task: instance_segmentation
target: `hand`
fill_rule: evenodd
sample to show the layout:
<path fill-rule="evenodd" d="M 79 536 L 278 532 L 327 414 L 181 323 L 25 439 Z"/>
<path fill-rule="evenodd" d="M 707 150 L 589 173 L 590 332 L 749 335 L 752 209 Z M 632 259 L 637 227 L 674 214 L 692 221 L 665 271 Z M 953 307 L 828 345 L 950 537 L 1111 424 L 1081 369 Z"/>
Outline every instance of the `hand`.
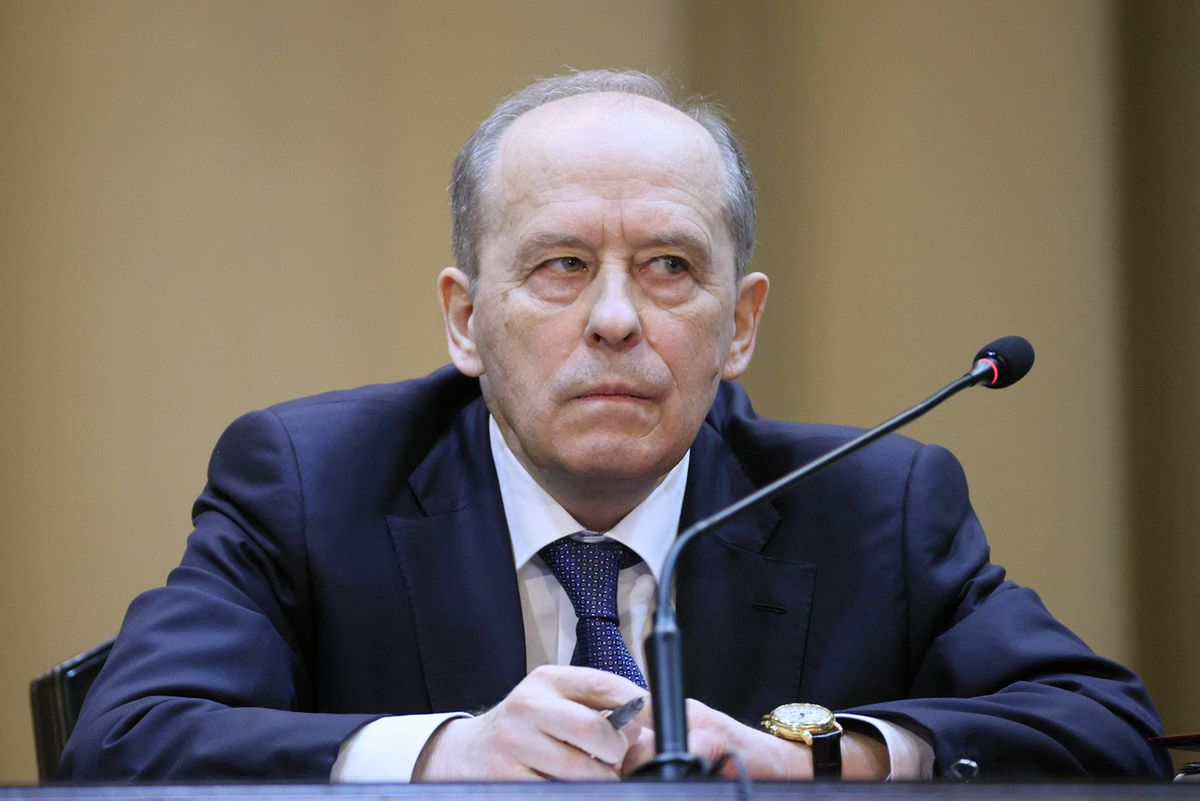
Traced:
<path fill-rule="evenodd" d="M 693 699 L 686 699 L 686 714 L 688 725 L 688 751 L 693 755 L 712 762 L 727 752 L 736 752 L 741 756 L 753 778 L 787 780 L 811 780 L 813 773 L 811 751 L 801 743 L 790 742 L 745 725 L 732 718 Z M 656 754 L 652 730 L 647 728 L 627 753 L 623 769 L 628 774 L 649 760 Z M 735 776 L 737 767 L 729 761 L 722 770 L 722 775 L 731 778 Z"/>
<path fill-rule="evenodd" d="M 751 776 L 756 779 L 795 781 L 813 779 L 812 749 L 802 743 L 785 740 L 744 724 L 693 699 L 688 699 L 686 711 L 688 726 L 688 751 L 711 762 L 728 752 L 735 752 L 742 757 Z M 888 774 L 890 766 L 886 745 L 874 738 L 855 732 L 844 732 L 841 739 L 844 779 L 884 779 Z M 627 774 L 654 757 L 655 746 L 652 728 L 646 720 L 641 734 L 627 753 L 622 769 Z M 721 771 L 723 776 L 735 778 L 737 767 L 728 761 Z"/>
<path fill-rule="evenodd" d="M 623 677 L 590 668 L 563 666 L 546 666 L 535 669 L 496 706 L 479 717 L 454 719 L 441 726 L 425 745 L 414 768 L 413 781 L 528 780 L 549 778 L 587 780 L 617 779 L 630 744 L 641 736 L 643 721 L 636 719 L 619 732 L 598 712 L 615 707 L 646 692 Z"/>

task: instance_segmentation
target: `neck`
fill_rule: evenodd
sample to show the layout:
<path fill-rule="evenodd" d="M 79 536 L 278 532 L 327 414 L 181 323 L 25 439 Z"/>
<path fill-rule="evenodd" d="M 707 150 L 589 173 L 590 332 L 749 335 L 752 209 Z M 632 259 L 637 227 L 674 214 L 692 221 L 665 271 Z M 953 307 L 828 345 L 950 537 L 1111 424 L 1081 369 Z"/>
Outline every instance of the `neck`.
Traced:
<path fill-rule="evenodd" d="M 548 470 L 529 463 L 522 453 L 514 451 L 514 455 L 532 479 L 581 525 L 589 531 L 608 531 L 655 491 L 666 475 L 649 477 L 644 476 L 580 475 L 563 470 Z"/>
<path fill-rule="evenodd" d="M 661 474 L 648 477 L 595 474 L 583 475 L 560 468 L 543 468 L 533 464 L 513 437 L 505 432 L 498 418 L 493 417 L 490 425 L 495 427 L 491 435 L 503 440 L 503 445 L 493 439 L 492 448 L 505 448 L 531 478 L 577 522 L 590 531 L 602 532 L 612 528 L 653 493 L 670 472 L 670 467 Z"/>
<path fill-rule="evenodd" d="M 578 477 L 569 477 L 565 480 L 558 480 L 539 471 L 530 470 L 530 475 L 577 521 L 588 530 L 600 532 L 610 530 L 631 511 L 646 499 L 664 478 L 660 476 L 648 481 L 644 479 L 606 479 L 590 480 L 581 488 Z"/>

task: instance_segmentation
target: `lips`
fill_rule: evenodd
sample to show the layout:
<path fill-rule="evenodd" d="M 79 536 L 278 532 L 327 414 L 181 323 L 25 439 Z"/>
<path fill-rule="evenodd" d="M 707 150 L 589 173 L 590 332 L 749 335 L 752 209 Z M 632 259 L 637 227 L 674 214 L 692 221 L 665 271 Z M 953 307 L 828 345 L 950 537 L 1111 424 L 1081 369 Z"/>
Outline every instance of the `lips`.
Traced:
<path fill-rule="evenodd" d="M 638 390 L 628 386 L 598 386 L 579 393 L 575 397 L 581 401 L 586 401 L 591 398 L 602 399 L 610 398 L 615 399 L 629 398 L 633 401 L 649 401 L 650 397 L 649 393 Z"/>
<path fill-rule="evenodd" d="M 603 400 L 607 399 L 616 400 L 626 399 L 633 400 L 649 400 L 654 397 L 650 392 L 630 385 L 614 383 L 612 384 L 603 384 L 589 387 L 574 394 L 573 398 L 579 400 L 587 400 L 592 399 Z"/>

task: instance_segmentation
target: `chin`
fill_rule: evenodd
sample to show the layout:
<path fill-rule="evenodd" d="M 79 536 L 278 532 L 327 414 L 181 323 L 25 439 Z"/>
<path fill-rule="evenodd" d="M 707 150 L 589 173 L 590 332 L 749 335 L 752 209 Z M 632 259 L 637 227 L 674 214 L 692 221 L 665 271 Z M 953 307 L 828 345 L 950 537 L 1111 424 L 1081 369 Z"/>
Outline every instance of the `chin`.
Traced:
<path fill-rule="evenodd" d="M 665 444 L 659 445 L 636 437 L 623 440 L 606 439 L 603 443 L 592 444 L 585 442 L 579 444 L 584 446 L 565 456 L 563 463 L 569 473 L 594 479 L 640 481 L 660 478 L 672 469 L 682 457 L 687 448 L 673 448 Z"/>

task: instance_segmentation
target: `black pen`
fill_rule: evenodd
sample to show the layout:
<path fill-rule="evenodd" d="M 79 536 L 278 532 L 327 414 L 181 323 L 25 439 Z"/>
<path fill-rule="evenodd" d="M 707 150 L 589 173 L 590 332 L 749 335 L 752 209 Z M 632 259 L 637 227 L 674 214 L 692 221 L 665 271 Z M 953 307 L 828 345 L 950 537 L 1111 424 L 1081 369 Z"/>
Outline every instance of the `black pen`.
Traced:
<path fill-rule="evenodd" d="M 621 729 L 631 721 L 645 705 L 645 696 L 638 696 L 607 712 L 606 718 L 614 729 Z"/>

